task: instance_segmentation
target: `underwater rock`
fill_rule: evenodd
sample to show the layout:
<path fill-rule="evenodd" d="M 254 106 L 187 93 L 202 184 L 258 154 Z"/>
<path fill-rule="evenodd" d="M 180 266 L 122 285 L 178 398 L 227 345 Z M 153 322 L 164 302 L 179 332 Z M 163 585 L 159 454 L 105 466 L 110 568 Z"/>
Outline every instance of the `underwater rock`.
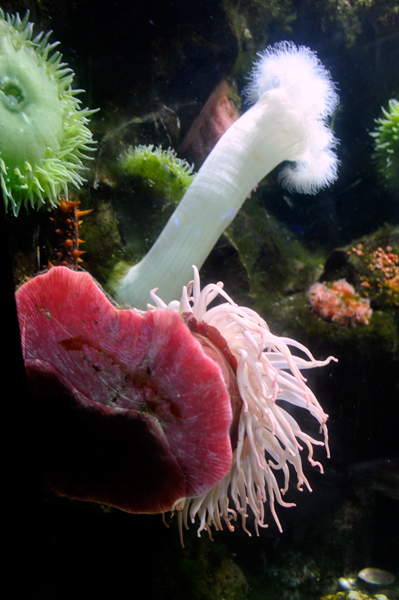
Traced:
<path fill-rule="evenodd" d="M 193 169 L 185 160 L 178 158 L 174 150 L 170 148 L 164 150 L 161 146 L 147 145 L 137 145 L 122 153 L 116 165 L 113 169 L 115 181 L 112 186 L 112 201 L 119 230 L 123 240 L 122 257 L 119 252 L 114 259 L 134 261 L 138 261 L 151 247 L 163 229 L 175 208 L 194 179 Z M 116 261 L 115 272 L 119 271 L 121 265 Z"/>
<path fill-rule="evenodd" d="M 361 570 L 358 574 L 358 578 L 368 584 L 376 586 L 390 585 L 394 582 L 395 576 L 391 573 L 383 569 L 375 568 L 368 567 Z"/>
<path fill-rule="evenodd" d="M 356 579 L 349 577 L 350 578 L 344 577 L 340 577 L 338 580 L 338 584 L 341 590 L 351 590 L 355 588 L 356 583 Z"/>
<path fill-rule="evenodd" d="M 324 271 L 318 280 L 329 282 L 344 278 L 355 287 L 356 291 L 371 300 L 374 306 L 382 309 L 399 306 L 399 228 L 390 226 L 386 226 L 369 235 L 365 236 L 343 248 L 334 250 L 330 255 L 325 264 Z"/>
<path fill-rule="evenodd" d="M 217 142 L 225 132 L 240 116 L 239 108 L 237 106 L 238 93 L 234 86 L 224 78 L 217 86 L 212 93 L 198 116 L 194 121 L 188 133 L 179 148 L 179 152 L 190 162 L 194 163 L 197 170 L 202 164 Z"/>
<path fill-rule="evenodd" d="M 363 482 L 369 488 L 387 497 L 399 500 L 399 457 L 392 457 L 390 458 L 373 460 L 355 464 L 351 467 L 349 472 L 350 476 Z"/>

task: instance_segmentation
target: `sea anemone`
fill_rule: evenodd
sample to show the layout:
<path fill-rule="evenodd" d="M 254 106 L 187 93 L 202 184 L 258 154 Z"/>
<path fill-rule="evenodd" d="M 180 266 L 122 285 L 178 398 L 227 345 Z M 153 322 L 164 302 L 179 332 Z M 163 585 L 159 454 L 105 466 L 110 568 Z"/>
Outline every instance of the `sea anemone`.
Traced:
<path fill-rule="evenodd" d="M 178 503 L 180 531 L 198 516 L 200 521 L 198 535 L 206 528 L 209 532 L 212 525 L 218 530 L 223 528 L 223 521 L 232 532 L 237 513 L 241 516 L 242 528 L 251 536 L 246 524 L 249 506 L 253 514 L 255 531 L 259 535 L 259 527 L 267 527 L 265 520 L 265 504 L 267 500 L 278 529 L 282 531 L 274 503 L 289 507 L 295 504 L 284 502 L 282 496 L 288 491 L 290 478 L 289 464 L 293 466 L 297 476 L 297 488 L 301 491 L 304 484 L 311 492 L 311 488 L 303 471 L 300 451 L 307 446 L 309 463 L 323 471 L 322 465 L 313 459 L 313 445 L 324 445 L 329 457 L 328 436 L 326 422 L 328 417 L 307 385 L 300 370 L 327 365 L 334 358 L 330 357 L 323 361 L 315 360 L 307 348 L 294 340 L 273 335 L 264 320 L 253 310 L 239 306 L 224 292 L 222 283 L 208 285 L 201 291 L 198 271 L 194 266 L 194 279 L 183 291 L 180 301 L 173 301 L 167 305 L 156 294 L 156 289 L 150 293 L 156 306 L 149 305 L 149 309 L 161 308 L 178 312 L 196 336 L 215 337 L 215 330 L 224 341 L 225 357 L 227 351 L 231 355 L 242 404 L 237 430 L 237 437 L 233 447 L 233 459 L 229 473 L 208 492 L 198 498 L 184 498 Z M 318 421 L 325 441 L 317 440 L 301 430 L 297 422 L 281 405 L 281 401 L 305 409 Z M 294 347 L 306 356 L 308 360 L 291 353 L 289 346 Z M 225 301 L 213 307 L 208 307 L 218 297 Z M 276 476 L 280 470 L 283 477 L 283 487 Z M 230 497 L 235 508 L 230 508 Z"/>
<path fill-rule="evenodd" d="M 177 509 L 181 537 L 185 525 L 199 517 L 198 533 L 213 526 L 218 530 L 225 524 L 232 532 L 238 512 L 244 529 L 250 536 L 249 509 L 253 514 L 255 531 L 267 526 L 265 504 L 267 500 L 277 526 L 281 530 L 275 504 L 292 507 L 282 499 L 289 487 L 291 465 L 297 474 L 297 487 L 311 489 L 302 467 L 301 449 L 307 447 L 309 463 L 323 471 L 321 464 L 313 459 L 313 445 L 325 446 L 328 454 L 327 416 L 307 384 L 300 370 L 327 365 L 333 358 L 318 362 L 304 346 L 293 340 L 273 335 L 264 320 L 252 310 L 236 305 L 223 290 L 222 284 L 208 285 L 201 291 L 198 270 L 194 267 L 194 279 L 182 292 L 181 300 L 166 305 L 153 290 L 151 295 L 155 304 L 147 311 L 121 310 L 113 306 L 89 274 L 62 267 L 54 267 L 21 286 L 16 297 L 26 370 L 35 421 L 33 425 L 39 447 L 39 459 L 44 481 L 57 494 L 109 504 L 133 513 L 158 513 Z M 324 440 L 318 440 L 302 430 L 287 408 L 287 404 L 304 409 L 319 423 Z M 223 302 L 211 307 L 216 298 Z"/>
<path fill-rule="evenodd" d="M 122 154 L 119 163 L 122 171 L 136 178 L 143 180 L 155 193 L 163 195 L 165 201 L 178 202 L 186 191 L 194 178 L 193 169 L 186 161 L 177 157 L 176 152 L 169 148 L 164 150 L 160 147 L 155 147 L 152 145 L 140 145 L 130 148 Z"/>
<path fill-rule="evenodd" d="M 395 99 L 390 99 L 388 105 L 388 110 L 382 107 L 383 117 L 375 120 L 376 126 L 375 131 L 370 134 L 375 140 L 375 155 L 380 173 L 386 183 L 396 192 L 399 184 L 399 102 Z"/>
<path fill-rule="evenodd" d="M 368 298 L 364 298 L 357 294 L 353 286 L 344 279 L 340 279 L 331 283 L 322 283 L 318 282 L 312 285 L 308 293 L 309 302 L 314 313 L 323 319 L 337 324 L 354 326 L 358 324 L 368 324 L 373 312 Z"/>
<path fill-rule="evenodd" d="M 184 497 L 198 496 L 210 490 L 229 472 L 232 456 L 230 432 L 241 404 L 233 378 L 207 355 L 177 313 L 161 310 L 141 314 L 133 310 L 120 310 L 114 306 L 87 272 L 79 272 L 60 266 L 38 275 L 20 287 L 16 294 L 16 300 L 28 383 L 40 466 L 44 482 L 54 492 L 60 495 L 108 504 L 133 513 L 159 513 L 172 510 L 176 503 Z"/>
<path fill-rule="evenodd" d="M 290 161 L 280 174 L 281 183 L 293 192 L 314 193 L 336 179 L 338 161 L 333 149 L 336 143 L 334 136 L 327 124 L 327 119 L 337 105 L 338 98 L 330 76 L 314 53 L 304 47 L 297 47 L 287 41 L 265 49 L 255 65 L 247 91 L 248 98 L 255 104 L 233 123 L 218 142 L 206 160 L 158 239 L 141 262 L 134 266 L 114 289 L 119 300 L 143 309 L 149 299 L 149 291 L 157 285 L 165 301 L 171 301 L 190 277 L 191 264 L 195 264 L 200 268 L 219 237 L 233 219 L 245 200 L 262 178 L 283 161 Z"/>
<path fill-rule="evenodd" d="M 5 15 L 0 8 L 0 177 L 6 207 L 10 204 L 16 216 L 24 203 L 37 208 L 47 200 L 53 206 L 58 204 L 61 195 L 68 196 L 68 183 L 78 187 L 84 182 L 82 159 L 88 158 L 85 152 L 93 150 L 92 134 L 86 126 L 94 110 L 80 109 L 80 102 L 75 96 L 83 90 L 72 90 L 71 85 L 75 74 L 62 60 L 62 55 L 54 49 L 59 42 L 49 43 L 50 32 L 33 37 L 33 23 L 28 22 L 29 11 L 21 21 L 20 16 Z"/>

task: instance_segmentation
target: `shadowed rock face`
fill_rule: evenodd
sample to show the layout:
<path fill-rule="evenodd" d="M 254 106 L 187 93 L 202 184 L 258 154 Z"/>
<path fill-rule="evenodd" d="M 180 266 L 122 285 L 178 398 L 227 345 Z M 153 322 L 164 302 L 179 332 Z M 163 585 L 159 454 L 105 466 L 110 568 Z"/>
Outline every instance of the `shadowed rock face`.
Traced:
<path fill-rule="evenodd" d="M 233 98 L 238 96 L 237 92 L 234 87 L 226 79 L 222 79 L 213 91 L 198 116 L 194 121 L 188 133 L 180 146 L 179 151 L 186 158 L 189 163 L 194 163 L 196 171 L 199 169 L 215 145 L 225 132 L 240 116 L 240 112 L 235 103 Z"/>
<path fill-rule="evenodd" d="M 112 305 L 88 273 L 76 272 L 64 267 L 53 267 L 50 271 L 34 278 L 19 289 L 16 296 L 27 376 L 36 417 L 35 428 L 44 478 L 49 487 L 58 494 L 109 504 L 131 512 L 159 513 L 171 509 L 180 498 L 200 496 L 217 484 L 230 471 L 232 452 L 229 432 L 232 421 L 231 404 L 221 369 L 207 355 L 177 313 L 161 310 L 140 314 L 133 310 L 119 310 Z"/>

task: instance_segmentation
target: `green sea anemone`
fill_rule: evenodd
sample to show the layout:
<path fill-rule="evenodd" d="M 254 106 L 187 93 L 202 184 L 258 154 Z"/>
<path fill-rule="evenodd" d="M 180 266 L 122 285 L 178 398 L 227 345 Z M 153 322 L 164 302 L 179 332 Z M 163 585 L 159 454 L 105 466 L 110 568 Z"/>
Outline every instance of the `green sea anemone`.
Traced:
<path fill-rule="evenodd" d="M 14 215 L 18 214 L 21 204 L 30 205 L 37 208 L 47 200 L 53 206 L 58 204 L 60 195 L 67 195 L 68 183 L 78 187 L 85 181 L 81 173 L 85 169 L 81 159 L 88 158 L 85 153 L 93 149 L 92 134 L 86 125 L 93 110 L 80 109 L 80 101 L 75 97 L 81 91 L 70 88 L 75 74 L 62 60 L 62 55 L 54 49 L 59 42 L 49 43 L 50 32 L 46 34 L 42 32 L 33 38 L 33 23 L 28 22 L 29 11 L 21 21 L 19 15 L 6 15 L 0 10 L 0 177 L 6 208 L 11 205 Z"/>
<path fill-rule="evenodd" d="M 194 178 L 193 169 L 186 161 L 177 157 L 176 152 L 169 148 L 163 151 L 161 147 L 154 147 L 154 145 L 140 145 L 130 149 L 121 157 L 120 162 L 123 170 L 130 175 L 146 181 L 151 188 L 157 193 L 161 194 L 166 199 L 175 203 L 179 202 Z"/>
<path fill-rule="evenodd" d="M 371 132 L 371 136 L 375 138 L 375 156 L 377 160 L 379 172 L 387 183 L 396 190 L 399 183 L 399 102 L 395 99 L 390 99 L 388 105 L 388 111 L 382 107 L 383 117 L 375 120 L 377 126 L 374 132 Z"/>

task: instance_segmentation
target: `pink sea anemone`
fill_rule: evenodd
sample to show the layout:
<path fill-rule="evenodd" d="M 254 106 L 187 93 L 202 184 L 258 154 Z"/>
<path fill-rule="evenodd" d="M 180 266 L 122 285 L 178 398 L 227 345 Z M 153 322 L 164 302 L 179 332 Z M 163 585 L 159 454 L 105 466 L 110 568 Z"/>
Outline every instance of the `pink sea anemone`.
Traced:
<path fill-rule="evenodd" d="M 188 519 L 194 522 L 197 515 L 201 519 L 197 534 L 213 525 L 217 530 L 222 528 L 222 521 L 231 531 L 238 512 L 241 516 L 243 529 L 250 535 L 246 527 L 249 506 L 253 514 L 255 530 L 259 535 L 259 527 L 267 527 L 265 520 L 265 502 L 269 501 L 270 510 L 280 531 L 281 527 L 275 508 L 275 502 L 287 508 L 295 504 L 284 502 L 282 496 L 288 491 L 290 476 L 289 464 L 293 466 L 297 476 L 297 486 L 301 491 L 303 484 L 311 491 L 310 485 L 303 472 L 301 454 L 302 444 L 307 447 L 309 463 L 323 471 L 322 465 L 313 459 L 313 445 L 325 445 L 329 457 L 328 436 L 326 422 L 328 417 L 307 385 L 301 370 L 325 365 L 336 358 L 330 357 L 323 361 L 316 361 L 307 348 L 293 340 L 272 335 L 266 323 L 257 313 L 248 308 L 237 306 L 224 291 L 222 283 L 208 285 L 201 291 L 198 271 L 194 266 L 194 279 L 183 291 L 181 299 L 167 305 L 152 291 L 151 296 L 156 306 L 177 312 L 187 320 L 193 319 L 218 330 L 224 339 L 229 350 L 237 361 L 236 376 L 242 404 L 238 427 L 238 439 L 233 451 L 233 458 L 230 471 L 214 488 L 200 497 L 183 499 L 178 503 L 180 527 L 188 525 Z M 280 400 L 305 409 L 319 422 L 324 441 L 316 440 L 301 430 L 294 418 L 281 406 Z M 291 354 L 289 345 L 306 355 L 307 359 Z M 280 490 L 275 474 L 282 471 L 284 484 Z M 225 301 L 210 308 L 210 304 L 218 297 Z"/>
<path fill-rule="evenodd" d="M 58 494 L 110 504 L 130 512 L 156 513 L 177 509 L 181 536 L 183 527 L 199 518 L 198 533 L 213 526 L 218 530 L 225 524 L 231 531 L 239 513 L 243 529 L 250 535 L 246 522 L 251 509 L 255 531 L 267 526 L 265 507 L 267 501 L 277 526 L 281 530 L 275 504 L 294 506 L 282 500 L 289 487 L 291 466 L 297 475 L 297 487 L 311 489 L 302 467 L 301 450 L 306 447 L 310 464 L 323 471 L 321 464 L 313 459 L 313 447 L 325 445 L 328 456 L 327 416 L 306 383 L 301 370 L 328 364 L 333 358 L 318 362 L 305 347 L 293 340 L 273 335 L 264 320 L 253 310 L 236 305 L 224 291 L 221 283 L 208 285 L 201 291 L 198 270 L 194 267 L 194 280 L 183 288 L 181 299 L 167 305 L 152 291 L 153 304 L 147 312 L 116 308 L 88 274 L 63 267 L 56 267 L 21 286 L 16 296 L 26 368 L 32 400 L 37 418 L 36 427 L 43 476 L 50 488 Z M 318 421 L 323 439 L 315 439 L 303 430 L 282 403 L 304 409 Z"/>
<path fill-rule="evenodd" d="M 334 282 L 326 284 L 322 283 L 315 283 L 310 289 L 308 293 L 309 301 L 313 311 L 322 318 L 339 324 L 346 325 L 368 324 L 372 314 L 372 310 L 370 306 L 370 300 L 362 297 L 356 292 L 353 286 L 344 279 L 341 279 Z"/>

